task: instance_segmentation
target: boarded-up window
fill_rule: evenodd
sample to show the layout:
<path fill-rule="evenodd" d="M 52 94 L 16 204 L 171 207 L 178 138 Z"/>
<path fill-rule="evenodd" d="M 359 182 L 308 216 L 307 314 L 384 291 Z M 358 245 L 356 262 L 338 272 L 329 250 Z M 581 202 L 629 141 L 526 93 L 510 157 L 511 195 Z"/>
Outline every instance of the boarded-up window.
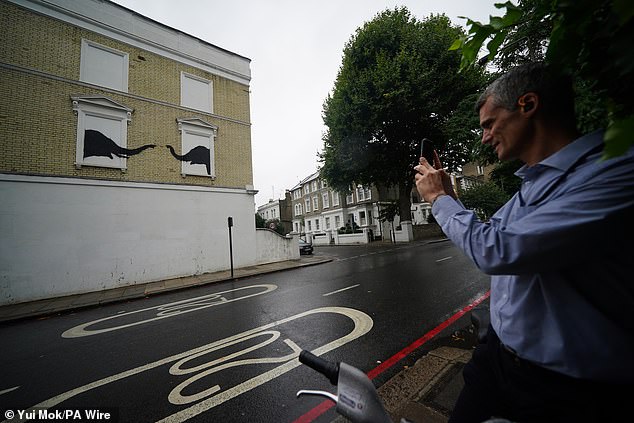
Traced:
<path fill-rule="evenodd" d="M 128 54 L 99 44 L 88 40 L 82 40 L 81 49 L 80 72 L 80 81 L 89 83 L 121 91 L 128 92 Z"/>

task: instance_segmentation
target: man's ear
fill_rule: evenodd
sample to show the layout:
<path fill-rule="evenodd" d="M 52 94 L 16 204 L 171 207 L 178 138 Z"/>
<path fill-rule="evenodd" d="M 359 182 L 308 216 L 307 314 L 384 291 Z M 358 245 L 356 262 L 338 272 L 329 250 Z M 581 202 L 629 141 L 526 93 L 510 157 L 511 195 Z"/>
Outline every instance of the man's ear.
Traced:
<path fill-rule="evenodd" d="M 521 111 L 525 114 L 532 115 L 537 108 L 539 104 L 539 98 L 537 94 L 532 92 L 528 92 L 520 97 L 517 101 Z"/>

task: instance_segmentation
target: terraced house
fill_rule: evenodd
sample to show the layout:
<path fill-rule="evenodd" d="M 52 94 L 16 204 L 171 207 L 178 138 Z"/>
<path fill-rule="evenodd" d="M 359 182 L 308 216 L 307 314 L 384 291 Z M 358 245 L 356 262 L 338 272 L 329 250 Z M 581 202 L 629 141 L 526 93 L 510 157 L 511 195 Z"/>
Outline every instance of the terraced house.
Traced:
<path fill-rule="evenodd" d="M 230 261 L 227 242 L 228 218 L 233 217 L 234 261 L 236 267 L 254 264 L 256 259 L 249 92 L 251 60 L 157 22 L 107 0 L 0 0 L 0 197 L 0 305 L 142 283 L 150 281 L 227 269 Z"/>
<path fill-rule="evenodd" d="M 342 194 L 330 188 L 317 171 L 302 180 L 295 186 L 289 190 L 292 198 L 293 231 L 308 237 L 316 244 L 364 243 L 379 239 L 390 239 L 391 224 L 379 221 L 381 207 L 399 197 L 396 189 L 379 189 L 374 186 L 357 185 L 352 187 L 348 193 Z M 400 224 L 397 217 L 396 225 Z"/>

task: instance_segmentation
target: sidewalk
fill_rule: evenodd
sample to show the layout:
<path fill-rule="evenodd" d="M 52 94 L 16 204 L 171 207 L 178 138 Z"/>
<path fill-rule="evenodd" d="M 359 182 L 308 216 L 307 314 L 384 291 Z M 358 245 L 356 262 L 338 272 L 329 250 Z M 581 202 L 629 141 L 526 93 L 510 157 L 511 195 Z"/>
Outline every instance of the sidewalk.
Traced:
<path fill-rule="evenodd" d="M 100 291 L 9 305 L 0 306 L 0 322 L 52 314 L 60 312 L 108 303 L 128 300 L 164 292 L 246 277 L 319 264 L 332 261 L 332 257 L 311 255 L 309 256 L 302 256 L 298 259 L 252 266 L 234 269 L 234 274 L 232 279 L 230 270 L 187 277 L 177 278 Z"/>
<path fill-rule="evenodd" d="M 413 367 L 405 369 L 381 386 L 378 390 L 386 409 L 392 417 L 393 421 L 397 423 L 403 418 L 415 423 L 446 423 L 455 403 L 464 384 L 462 377 L 462 369 L 472 356 L 472 350 L 443 346 L 429 352 L 429 353 L 418 360 Z"/>

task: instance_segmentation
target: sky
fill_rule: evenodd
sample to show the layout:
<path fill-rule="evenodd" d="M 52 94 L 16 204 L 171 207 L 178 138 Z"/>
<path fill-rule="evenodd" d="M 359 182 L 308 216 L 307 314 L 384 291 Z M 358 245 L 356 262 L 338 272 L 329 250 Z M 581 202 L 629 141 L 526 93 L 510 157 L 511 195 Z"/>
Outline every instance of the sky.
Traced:
<path fill-rule="evenodd" d="M 444 13 L 456 25 L 466 26 L 466 18 L 488 23 L 490 15 L 499 16 L 503 12 L 493 7 L 499 0 L 217 0 L 113 0 L 119 4 L 166 25 L 179 30 L 222 48 L 251 59 L 251 79 L 250 86 L 252 161 L 254 177 L 254 188 L 259 191 L 255 198 L 256 208 L 272 199 L 284 198 L 285 191 L 294 187 L 299 181 L 315 172 L 319 168 L 318 154 L 323 148 L 322 136 L 325 131 L 322 118 L 323 103 L 333 88 L 342 59 L 344 46 L 361 26 L 386 9 L 404 6 L 420 21 L 432 14 Z"/>

